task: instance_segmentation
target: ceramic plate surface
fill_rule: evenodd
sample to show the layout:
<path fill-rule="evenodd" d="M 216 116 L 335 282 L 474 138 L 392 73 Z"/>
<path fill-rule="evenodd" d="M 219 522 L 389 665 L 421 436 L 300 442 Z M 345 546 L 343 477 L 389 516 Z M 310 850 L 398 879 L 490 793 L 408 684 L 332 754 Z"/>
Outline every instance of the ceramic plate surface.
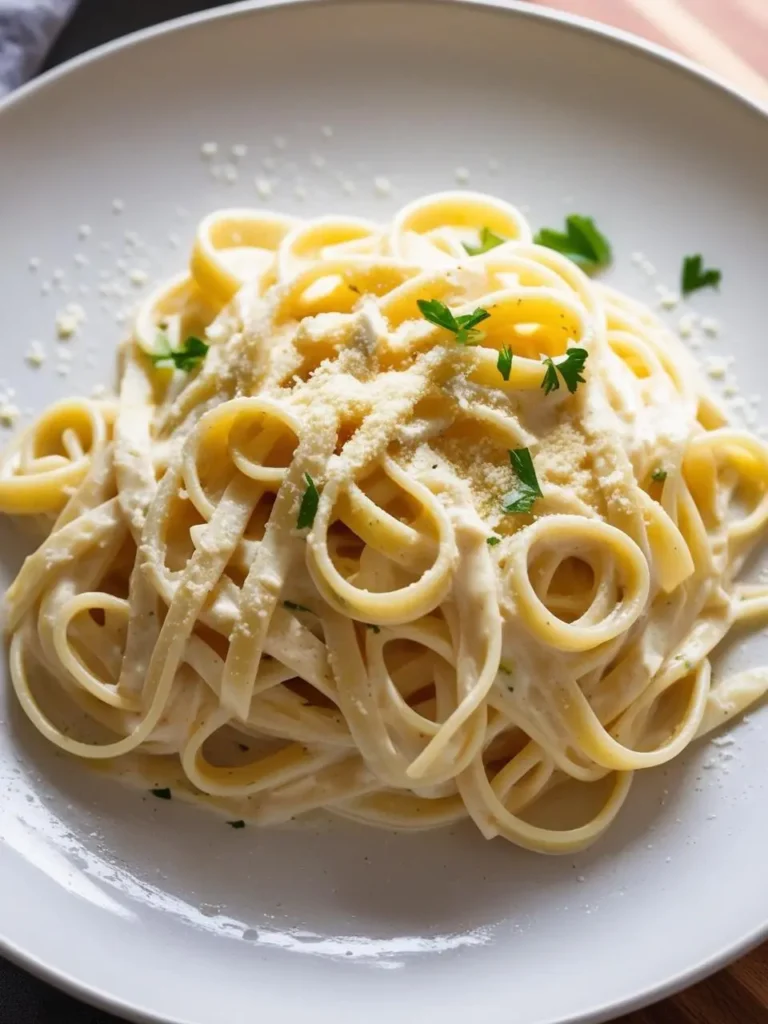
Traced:
<path fill-rule="evenodd" d="M 744 395 L 768 395 L 765 306 L 768 121 L 758 110 L 675 59 L 579 21 L 534 10 L 468 2 L 355 2 L 254 4 L 213 12 L 110 46 L 36 82 L 0 108 L 1 396 L 28 415 L 57 397 L 111 380 L 121 319 L 141 292 L 142 271 L 152 279 L 178 270 L 186 258 L 197 218 L 219 205 L 268 205 L 297 215 L 340 211 L 385 218 L 409 198 L 464 182 L 522 205 L 535 225 L 556 225 L 569 212 L 592 214 L 612 241 L 617 260 L 609 278 L 637 297 L 656 303 L 655 286 L 676 284 L 683 254 L 700 252 L 723 271 L 723 288 L 695 300 L 696 310 L 721 322 L 719 336 L 701 341 L 700 357 L 730 356 Z M 210 1024 L 252 1021 L 389 1024 L 598 1021 L 687 982 L 766 935 L 767 921 L 765 781 L 768 775 L 767 713 L 759 710 L 734 728 L 730 747 L 708 744 L 639 780 L 617 823 L 597 847 L 575 859 L 549 859 L 481 839 L 473 828 L 400 836 L 336 823 L 235 831 L 200 811 L 122 788 L 50 750 L 21 720 L 2 677 L 0 764 L 0 950 L 55 983 L 134 1019 Z M 71 301 L 83 306 L 88 319 L 63 356 L 56 347 L 55 315 Z M 768 662 L 765 636 L 732 643 L 722 659 L 734 668 Z M 15 572 L 24 542 L 2 526 L 3 587 Z M 33 339 L 48 353 L 39 370 L 24 362 Z M 650 279 L 630 257 L 641 251 L 658 274 Z M 200 146 L 217 141 L 219 154 L 205 161 Z"/>

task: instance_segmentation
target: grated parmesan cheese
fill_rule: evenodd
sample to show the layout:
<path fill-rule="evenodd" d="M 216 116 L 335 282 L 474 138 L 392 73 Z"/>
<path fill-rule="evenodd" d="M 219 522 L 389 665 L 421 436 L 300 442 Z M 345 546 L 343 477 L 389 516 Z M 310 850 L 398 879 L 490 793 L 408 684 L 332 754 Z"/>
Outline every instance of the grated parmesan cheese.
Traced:
<path fill-rule="evenodd" d="M 139 287 L 145 286 L 148 280 L 148 275 L 146 271 L 140 268 L 133 268 L 129 273 L 129 280 L 134 286 Z"/>
<path fill-rule="evenodd" d="M 666 310 L 674 310 L 680 301 L 680 297 L 679 293 L 675 292 L 664 285 L 657 285 L 656 292 L 659 297 L 659 305 Z"/>
<path fill-rule="evenodd" d="M 724 379 L 729 368 L 733 361 L 733 357 L 711 356 L 707 356 L 704 361 L 707 374 L 713 379 Z"/>
<path fill-rule="evenodd" d="M 30 345 L 25 356 L 25 361 L 33 368 L 40 368 L 46 360 L 46 354 L 43 346 L 39 341 L 33 340 Z"/>
<path fill-rule="evenodd" d="M 685 338 L 689 338 L 692 334 L 698 322 L 698 318 L 696 314 L 692 312 L 688 312 L 681 317 L 678 324 L 678 331 L 681 337 Z"/>
<path fill-rule="evenodd" d="M 18 407 L 6 400 L 0 400 L 0 425 L 6 428 L 10 428 L 14 426 L 20 414 Z"/>
<path fill-rule="evenodd" d="M 76 303 L 71 303 L 57 314 L 55 324 L 58 337 L 63 340 L 69 339 L 78 332 L 79 328 L 86 318 L 86 313 L 82 306 Z"/>

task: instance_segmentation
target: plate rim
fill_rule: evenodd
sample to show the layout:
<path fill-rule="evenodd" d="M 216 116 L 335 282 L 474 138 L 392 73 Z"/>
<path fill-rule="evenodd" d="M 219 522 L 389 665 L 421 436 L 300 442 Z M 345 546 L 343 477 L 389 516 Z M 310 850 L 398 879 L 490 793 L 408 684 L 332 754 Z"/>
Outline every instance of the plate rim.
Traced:
<path fill-rule="evenodd" d="M 415 0 L 423 4 L 474 7 L 491 12 L 568 26 L 586 36 L 597 35 L 610 42 L 643 54 L 661 65 L 692 75 L 702 83 L 723 93 L 762 118 L 768 118 L 768 104 L 750 95 L 725 77 L 683 54 L 631 32 L 589 17 L 523 0 Z M 92 62 L 98 62 L 116 51 L 130 48 L 146 40 L 185 29 L 197 24 L 239 17 L 254 11 L 293 6 L 339 6 L 373 4 L 401 5 L 409 0 L 237 0 L 223 6 L 191 13 L 124 35 L 83 52 L 42 73 L 0 98 L 0 117 L 13 106 L 63 77 Z"/>
<path fill-rule="evenodd" d="M 0 99 L 0 134 L 5 113 L 83 67 L 106 60 L 114 53 L 132 48 L 152 39 L 207 23 L 285 7 L 325 6 L 336 7 L 365 3 L 396 6 L 409 2 L 438 6 L 469 7 L 500 15 L 547 23 L 573 30 L 584 36 L 596 36 L 608 43 L 630 50 L 719 92 L 763 121 L 768 121 L 768 106 L 716 73 L 684 55 L 630 32 L 588 17 L 521 0 L 241 0 L 220 7 L 194 12 L 117 38 L 86 51 L 43 73 Z M 728 944 L 688 968 L 664 978 L 654 985 L 633 991 L 617 1002 L 602 1004 L 562 1019 L 558 1024 L 599 1024 L 650 1005 L 696 983 L 748 953 L 768 938 L 768 912 L 763 922 L 737 942 Z M 158 1015 L 155 1011 L 127 1003 L 119 997 L 42 959 L 10 938 L 0 923 L 0 955 L 16 966 L 74 998 L 138 1024 L 193 1024 L 188 1018 Z"/>

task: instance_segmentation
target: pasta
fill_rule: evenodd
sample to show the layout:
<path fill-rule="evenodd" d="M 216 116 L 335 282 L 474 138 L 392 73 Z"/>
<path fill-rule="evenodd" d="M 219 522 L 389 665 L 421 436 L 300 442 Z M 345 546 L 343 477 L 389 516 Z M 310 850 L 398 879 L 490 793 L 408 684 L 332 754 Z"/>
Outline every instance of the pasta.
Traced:
<path fill-rule="evenodd" d="M 735 624 L 756 622 L 768 609 L 768 588 L 736 581 L 768 518 L 768 449 L 757 437 L 729 425 L 684 347 L 645 306 L 586 276 L 571 260 L 537 244 L 519 210 L 487 195 L 461 192 L 428 196 L 402 208 L 390 226 L 342 216 L 303 221 L 258 210 L 219 210 L 200 223 L 188 271 L 161 286 L 143 305 L 121 353 L 117 399 L 70 398 L 52 405 L 12 445 L 0 461 L 0 511 L 27 519 L 43 535 L 5 597 L 11 671 L 20 706 L 39 731 L 65 752 L 115 768 L 140 764 L 174 781 L 174 791 L 259 824 L 277 824 L 320 808 L 369 825 L 427 830 L 469 818 L 486 838 L 500 836 L 530 850 L 562 854 L 586 847 L 610 826 L 628 795 L 634 771 L 662 764 L 761 697 L 768 685 L 763 669 L 713 680 L 709 654 Z M 499 243 L 477 253 L 483 230 Z"/>

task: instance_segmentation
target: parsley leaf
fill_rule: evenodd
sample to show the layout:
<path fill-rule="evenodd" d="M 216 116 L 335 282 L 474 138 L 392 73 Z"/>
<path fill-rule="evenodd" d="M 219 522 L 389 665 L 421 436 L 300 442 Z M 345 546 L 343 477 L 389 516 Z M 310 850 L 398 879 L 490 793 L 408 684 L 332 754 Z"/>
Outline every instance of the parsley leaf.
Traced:
<path fill-rule="evenodd" d="M 566 256 L 586 271 L 599 269 L 609 264 L 612 256 L 610 243 L 599 230 L 592 218 L 576 214 L 566 217 L 566 232 L 561 232 L 547 228 L 541 229 L 534 238 L 535 243 L 555 250 Z"/>
<path fill-rule="evenodd" d="M 512 364 L 513 354 L 509 346 L 503 346 L 499 353 L 497 360 L 497 368 L 502 377 L 505 381 L 509 381 Z"/>
<path fill-rule="evenodd" d="M 549 356 L 544 361 L 546 368 L 544 377 L 540 386 L 545 392 L 547 396 L 551 391 L 558 390 L 560 386 L 559 379 L 557 375 L 557 371 L 554 363 Z"/>
<path fill-rule="evenodd" d="M 245 823 L 244 820 L 240 819 L 241 820 L 227 821 L 228 825 L 235 829 L 241 829 L 245 827 Z"/>
<path fill-rule="evenodd" d="M 469 256 L 474 256 L 480 255 L 490 250 L 503 244 L 508 240 L 496 234 L 485 225 L 481 230 L 479 237 L 480 244 L 475 246 L 465 243 L 461 243 Z"/>
<path fill-rule="evenodd" d="M 459 316 L 456 320 L 459 326 L 459 330 L 456 335 L 456 339 L 457 343 L 471 345 L 476 344 L 483 336 L 483 332 L 476 329 L 476 325 L 489 318 L 490 314 L 485 309 L 477 308 L 473 313 Z"/>
<path fill-rule="evenodd" d="M 150 790 L 151 794 L 159 799 L 167 800 L 171 800 L 171 792 L 170 788 L 164 787 L 166 788 L 154 788 Z"/>
<path fill-rule="evenodd" d="M 454 316 L 448 307 L 443 303 L 438 300 L 418 300 L 417 304 L 424 318 L 430 322 L 447 330 L 454 332 L 458 330 L 458 325 Z"/>
<path fill-rule="evenodd" d="M 476 329 L 478 324 L 489 318 L 490 314 L 482 308 L 476 308 L 473 313 L 456 317 L 448 306 L 438 300 L 418 300 L 417 304 L 424 318 L 430 322 L 455 334 L 455 339 L 457 343 L 465 345 L 474 345 L 483 337 L 482 332 Z"/>
<path fill-rule="evenodd" d="M 583 348 L 572 348 L 567 351 L 566 357 L 555 364 L 550 356 L 544 359 L 547 368 L 541 386 L 547 395 L 554 390 L 558 390 L 560 386 L 558 372 L 562 377 L 571 395 L 576 391 L 579 383 L 586 381 L 581 374 L 589 353 Z"/>
<path fill-rule="evenodd" d="M 297 519 L 297 528 L 302 529 L 312 527 L 318 508 L 320 496 L 312 478 L 309 473 L 305 473 L 305 479 L 307 483 L 307 487 L 302 498 Z"/>
<path fill-rule="evenodd" d="M 160 366 L 172 366 L 184 372 L 188 372 L 196 368 L 204 359 L 210 346 L 196 336 L 189 336 L 180 348 L 172 350 L 166 336 L 161 334 L 158 339 L 159 344 L 156 353 L 150 357 L 154 364 Z"/>
<path fill-rule="evenodd" d="M 517 487 L 502 497 L 502 508 L 505 513 L 526 513 L 530 511 L 537 497 L 543 496 L 537 479 L 533 462 L 529 449 L 524 448 L 509 451 L 510 462 L 518 480 Z"/>
<path fill-rule="evenodd" d="M 485 540 L 489 547 L 493 547 L 501 543 L 501 538 L 494 536 L 490 536 Z"/>
<path fill-rule="evenodd" d="M 703 257 L 698 254 L 685 257 L 682 270 L 681 285 L 682 294 L 686 296 L 697 290 L 707 287 L 719 287 L 722 276 L 721 271 L 716 269 L 705 269 L 703 265 Z"/>
<path fill-rule="evenodd" d="M 585 378 L 581 374 L 589 354 L 585 349 L 575 347 L 568 350 L 565 359 L 556 364 L 558 371 L 563 378 L 570 393 L 573 394 L 577 389 L 579 383 L 585 382 Z"/>
<path fill-rule="evenodd" d="M 655 469 L 651 475 L 652 480 L 658 482 L 664 482 L 668 476 L 667 471 L 660 467 Z"/>
<path fill-rule="evenodd" d="M 301 604 L 289 600 L 285 600 L 282 602 L 284 607 L 288 610 L 311 613 L 311 609 Z"/>
<path fill-rule="evenodd" d="M 366 628 L 370 629 L 374 634 L 380 634 L 380 628 L 378 625 L 367 623 L 365 623 Z"/>

